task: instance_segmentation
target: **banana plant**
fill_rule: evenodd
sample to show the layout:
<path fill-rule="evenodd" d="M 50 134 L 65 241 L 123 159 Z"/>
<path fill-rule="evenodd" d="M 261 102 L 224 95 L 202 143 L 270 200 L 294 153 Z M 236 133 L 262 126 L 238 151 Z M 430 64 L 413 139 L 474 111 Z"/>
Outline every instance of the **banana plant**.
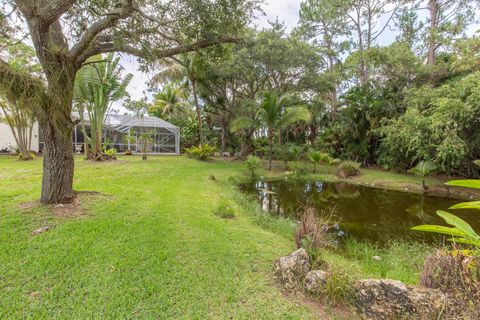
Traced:
<path fill-rule="evenodd" d="M 443 234 L 452 237 L 448 240 L 456 243 L 460 243 L 475 246 L 477 254 L 480 250 L 480 235 L 464 220 L 446 211 L 439 210 L 437 213 L 440 217 L 444 219 L 447 224 L 451 225 L 451 227 L 436 225 L 422 225 L 411 228 L 412 230 L 419 231 Z M 480 189 L 480 180 L 455 180 L 447 183 L 447 185 L 471 188 Z M 473 209 L 480 210 L 480 201 L 473 201 L 471 202 L 465 202 L 454 205 L 449 208 L 453 210 L 458 209 Z"/>

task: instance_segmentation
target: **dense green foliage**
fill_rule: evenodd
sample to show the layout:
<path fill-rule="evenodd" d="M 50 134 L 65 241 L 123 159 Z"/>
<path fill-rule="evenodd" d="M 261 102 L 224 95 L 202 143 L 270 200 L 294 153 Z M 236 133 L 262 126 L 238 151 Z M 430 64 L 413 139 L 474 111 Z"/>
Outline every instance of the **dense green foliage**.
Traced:
<path fill-rule="evenodd" d="M 205 145 L 194 146 L 189 148 L 185 148 L 185 153 L 189 156 L 204 161 L 208 160 L 214 153 L 217 149 L 217 148 L 208 144 L 203 144 Z"/>

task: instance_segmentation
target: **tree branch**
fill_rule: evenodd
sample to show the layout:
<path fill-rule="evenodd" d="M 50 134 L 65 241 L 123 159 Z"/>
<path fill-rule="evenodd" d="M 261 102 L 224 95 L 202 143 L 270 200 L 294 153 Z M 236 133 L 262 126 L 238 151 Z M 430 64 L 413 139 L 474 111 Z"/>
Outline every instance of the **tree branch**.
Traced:
<path fill-rule="evenodd" d="M 76 61 L 92 43 L 99 34 L 103 31 L 113 26 L 120 20 L 129 17 L 134 11 L 133 0 L 127 0 L 126 4 L 117 12 L 110 14 L 104 18 L 92 24 L 84 33 L 81 38 L 75 46 L 71 49 L 69 54 L 74 61 L 75 61 L 77 65 L 81 65 L 84 61 Z"/>
<path fill-rule="evenodd" d="M 156 49 L 148 51 L 149 50 L 134 47 L 129 45 L 121 44 L 117 44 L 110 42 L 102 43 L 98 42 L 92 44 L 91 49 L 85 52 L 78 57 L 77 61 L 81 61 L 81 64 L 90 57 L 101 53 L 120 52 L 129 54 L 138 57 L 148 59 L 160 59 L 174 56 L 180 54 L 194 51 L 219 44 L 228 43 L 239 43 L 242 39 L 226 36 L 221 36 L 216 38 L 200 40 L 190 44 L 177 46 L 167 49 Z"/>

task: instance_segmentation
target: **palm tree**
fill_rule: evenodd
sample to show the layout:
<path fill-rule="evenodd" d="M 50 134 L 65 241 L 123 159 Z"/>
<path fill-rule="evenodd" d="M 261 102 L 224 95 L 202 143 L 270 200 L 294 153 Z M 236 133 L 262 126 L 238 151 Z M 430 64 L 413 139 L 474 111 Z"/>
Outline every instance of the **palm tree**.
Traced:
<path fill-rule="evenodd" d="M 248 170 L 251 171 L 251 177 L 254 178 L 255 176 L 255 172 L 261 165 L 261 160 L 257 157 L 253 155 L 249 155 L 251 156 L 248 156 L 245 162 L 245 164 Z"/>
<path fill-rule="evenodd" d="M 184 93 L 181 87 L 174 87 L 173 85 L 169 85 L 164 88 L 164 90 L 156 95 L 154 102 L 152 106 L 150 106 L 149 111 L 158 117 L 170 119 L 171 118 L 175 118 L 188 113 L 188 108 L 184 101 Z"/>
<path fill-rule="evenodd" d="M 183 82 L 184 86 L 191 89 L 197 116 L 198 133 L 201 146 L 204 142 L 201 115 L 201 110 L 198 99 L 198 92 L 197 87 L 199 68 L 199 55 L 194 51 L 193 53 L 187 53 L 182 55 L 178 58 L 172 57 L 171 60 L 166 60 L 163 65 L 163 70 L 155 75 L 154 80 L 157 81 L 164 81 L 166 80 Z"/>
<path fill-rule="evenodd" d="M 102 136 L 105 120 L 113 102 L 117 101 L 127 96 L 126 88 L 134 75 L 129 74 L 124 77 L 121 74 L 122 68 L 119 63 L 121 59 L 113 54 L 109 54 L 105 57 L 100 55 L 92 57 L 87 63 L 77 74 L 75 82 L 74 99 L 76 108 L 79 114 L 82 125 L 82 131 L 90 148 L 87 151 L 87 157 L 94 160 L 100 160 L 104 159 L 102 152 Z M 91 132 L 90 136 L 87 134 L 84 113 L 87 114 Z"/>
<path fill-rule="evenodd" d="M 234 120 L 231 127 L 232 131 L 237 131 L 246 128 L 258 128 L 262 126 L 267 127 L 267 135 L 269 143 L 269 161 L 268 170 L 271 170 L 272 163 L 273 145 L 275 133 L 297 122 L 303 121 L 307 122 L 311 119 L 311 114 L 305 107 L 296 105 L 288 95 L 281 95 L 275 92 L 270 91 L 265 93 L 257 113 L 255 119 L 244 117 L 240 117 Z"/>
<path fill-rule="evenodd" d="M 322 153 L 318 151 L 310 151 L 308 155 L 309 158 L 312 162 L 314 166 L 313 173 L 316 173 L 316 169 L 318 164 L 322 161 Z"/>

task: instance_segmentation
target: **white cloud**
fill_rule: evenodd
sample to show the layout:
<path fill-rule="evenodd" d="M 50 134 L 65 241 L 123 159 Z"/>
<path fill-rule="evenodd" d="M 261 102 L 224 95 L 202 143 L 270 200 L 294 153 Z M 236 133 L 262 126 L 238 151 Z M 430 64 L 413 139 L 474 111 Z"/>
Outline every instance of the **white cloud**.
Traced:
<path fill-rule="evenodd" d="M 257 20 L 257 24 L 261 27 L 268 27 L 268 21 L 274 21 L 278 19 L 280 22 L 284 22 L 288 30 L 291 30 L 297 23 L 299 19 L 299 12 L 300 8 L 301 0 L 267 0 L 262 7 L 263 11 L 265 12 L 265 16 L 259 17 Z"/>

